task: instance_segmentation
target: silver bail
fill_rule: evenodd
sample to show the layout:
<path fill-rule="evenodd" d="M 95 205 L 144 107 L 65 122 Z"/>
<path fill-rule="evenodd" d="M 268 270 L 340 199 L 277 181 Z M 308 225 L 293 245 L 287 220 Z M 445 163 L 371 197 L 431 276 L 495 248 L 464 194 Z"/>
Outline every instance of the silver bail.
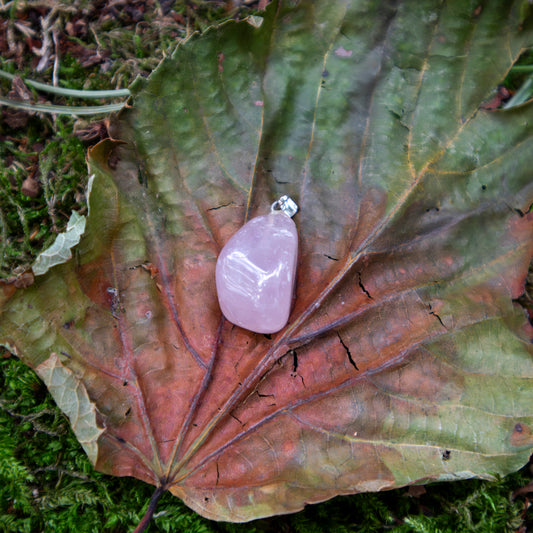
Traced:
<path fill-rule="evenodd" d="M 298 205 L 287 195 L 283 195 L 276 201 L 271 205 L 271 212 L 281 211 L 288 216 L 292 218 L 296 214 L 298 210 Z"/>

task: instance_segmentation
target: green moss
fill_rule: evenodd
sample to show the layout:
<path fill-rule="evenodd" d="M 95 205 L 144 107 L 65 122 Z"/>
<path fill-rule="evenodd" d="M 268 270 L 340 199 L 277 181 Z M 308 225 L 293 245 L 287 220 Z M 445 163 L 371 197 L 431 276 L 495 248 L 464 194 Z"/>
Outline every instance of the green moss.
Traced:
<path fill-rule="evenodd" d="M 0 248 L 0 278 L 6 278 L 17 269 L 24 270 L 32 263 L 38 253 L 52 243 L 56 234 L 64 229 L 72 210 L 84 212 L 86 208 L 84 192 L 87 176 L 85 157 L 86 150 L 81 141 L 74 136 L 72 131 L 74 120 L 65 118 L 58 118 L 53 125 L 31 123 L 25 130 L 26 137 L 17 132 L 13 132 L 9 139 L 0 145 L 0 159 L 8 163 L 0 168 L 0 230 L 3 236 Z M 31 180 L 38 189 L 38 194 L 34 197 L 27 196 L 23 186 L 26 179 Z"/>

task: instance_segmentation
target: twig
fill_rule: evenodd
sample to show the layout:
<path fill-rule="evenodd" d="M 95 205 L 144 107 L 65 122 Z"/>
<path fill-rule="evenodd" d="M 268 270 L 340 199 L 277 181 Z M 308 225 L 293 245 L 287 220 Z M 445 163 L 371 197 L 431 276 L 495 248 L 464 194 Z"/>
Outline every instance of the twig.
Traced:
<path fill-rule="evenodd" d="M 54 61 L 52 79 L 52 83 L 54 87 L 58 87 L 58 76 L 60 64 L 59 41 L 59 35 L 56 23 L 54 27 L 52 31 L 52 35 L 54 46 Z"/>
<path fill-rule="evenodd" d="M 145 531 L 151 521 L 160 498 L 166 489 L 162 486 L 156 487 L 156 489 L 149 503 L 147 510 L 145 514 L 133 532 L 134 533 L 141 533 Z"/>
<path fill-rule="evenodd" d="M 8 24 L 6 35 L 9 51 L 11 54 L 15 54 L 16 49 L 17 45 L 15 37 L 14 28 L 12 24 Z"/>
<path fill-rule="evenodd" d="M 22 419 L 22 420 L 30 422 L 35 430 L 42 433 L 55 437 L 58 437 L 62 434 L 51 430 L 45 426 L 39 423 L 37 419 L 44 415 L 53 415 L 57 414 L 53 411 L 48 409 L 43 409 L 42 411 L 28 415 L 23 415 L 16 412 L 6 406 L 7 402 L 3 400 L 0 400 L 0 409 L 8 413 L 10 416 Z"/>
<path fill-rule="evenodd" d="M 43 39 L 41 49 L 33 48 L 34 53 L 42 57 L 36 68 L 36 72 L 43 72 L 47 67 L 51 54 L 52 39 L 50 37 L 51 29 L 53 24 L 52 20 L 56 13 L 55 8 L 43 18 L 41 16 L 41 23 Z"/>
<path fill-rule="evenodd" d="M 29 26 L 28 26 L 26 21 L 25 20 L 26 24 L 21 22 L 14 22 L 14 27 L 27 38 L 33 38 L 36 36 L 36 32 Z"/>
<path fill-rule="evenodd" d="M 14 3 L 14 1 L 13 0 L 6 3 L 5 3 L 2 1 L 0 1 L 0 12 L 9 10 L 13 7 Z"/>
<path fill-rule="evenodd" d="M 92 23 L 90 25 L 89 23 L 89 28 L 95 39 L 97 46 L 97 50 L 98 52 L 103 48 L 98 36 L 97 32 L 96 32 Z"/>
<path fill-rule="evenodd" d="M 533 481 L 530 482 L 524 486 L 520 487 L 514 491 L 513 490 L 512 497 L 514 499 L 518 496 L 520 496 L 533 492 Z"/>
<path fill-rule="evenodd" d="M 55 472 L 61 475 L 65 475 L 86 481 L 88 481 L 91 479 L 87 475 L 74 471 L 70 471 L 66 469 L 53 466 L 46 466 L 48 467 L 43 467 L 32 470 L 32 474 L 35 474 L 43 472 Z"/>

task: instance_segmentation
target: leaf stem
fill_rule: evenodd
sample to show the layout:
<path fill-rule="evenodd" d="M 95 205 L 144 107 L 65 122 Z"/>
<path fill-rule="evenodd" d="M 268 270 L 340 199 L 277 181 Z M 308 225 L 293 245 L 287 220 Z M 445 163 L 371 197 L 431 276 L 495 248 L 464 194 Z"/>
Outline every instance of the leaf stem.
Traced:
<path fill-rule="evenodd" d="M 161 486 L 157 487 L 149 503 L 147 510 L 145 514 L 137 526 L 132 533 L 141 533 L 145 531 L 151 521 L 160 498 L 165 491 L 166 490 L 163 485 L 159 485 Z"/>

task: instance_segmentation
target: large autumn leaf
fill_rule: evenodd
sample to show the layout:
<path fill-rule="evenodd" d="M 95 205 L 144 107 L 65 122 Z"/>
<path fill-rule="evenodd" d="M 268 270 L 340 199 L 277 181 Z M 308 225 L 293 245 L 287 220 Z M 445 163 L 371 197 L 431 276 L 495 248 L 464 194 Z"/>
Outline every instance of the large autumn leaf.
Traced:
<path fill-rule="evenodd" d="M 269 6 L 263 22 L 228 23 L 184 44 L 147 79 L 134 84 L 131 107 L 119 116 L 116 142 L 106 141 L 90 152 L 91 184 L 87 229 L 70 261 L 53 267 L 26 290 L 3 285 L 0 341 L 37 370 L 70 420 L 78 437 L 98 470 L 121 476 L 134 476 L 172 492 L 205 517 L 235 521 L 300 510 L 304 504 L 359 491 L 376 491 L 410 484 L 508 473 L 526 463 L 533 446 L 533 331 L 517 303 L 533 253 L 533 133 L 533 103 L 503 111 L 483 107 L 525 46 L 532 44 L 532 19 L 528 1 L 353 1 L 289 2 Z M 222 319 L 213 282 L 216 258 L 224 243 L 248 218 L 264 213 L 281 194 L 290 194 L 301 206 L 296 221 L 301 241 L 294 306 L 287 328 L 272 337 L 250 333 Z"/>

